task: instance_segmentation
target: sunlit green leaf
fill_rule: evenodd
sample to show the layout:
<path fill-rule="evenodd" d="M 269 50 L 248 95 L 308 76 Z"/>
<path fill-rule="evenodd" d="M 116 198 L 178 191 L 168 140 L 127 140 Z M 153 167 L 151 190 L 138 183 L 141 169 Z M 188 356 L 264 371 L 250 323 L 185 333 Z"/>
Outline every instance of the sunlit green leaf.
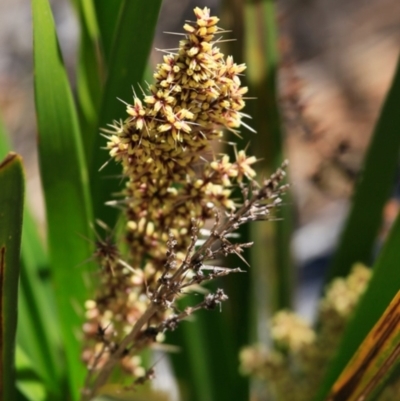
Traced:
<path fill-rule="evenodd" d="M 92 238 L 92 231 L 90 225 L 92 218 L 88 189 L 89 185 L 77 116 L 71 92 L 60 51 L 50 8 L 47 0 L 33 0 L 34 55 L 35 77 L 35 99 L 39 136 L 39 152 L 41 176 L 45 195 L 50 257 L 57 304 L 62 330 L 64 350 L 66 355 L 70 389 L 73 399 L 78 399 L 86 371 L 80 360 L 81 347 L 80 336 L 84 316 L 82 306 L 88 295 L 88 265 L 81 265 L 92 253 L 91 243 L 82 237 Z"/>

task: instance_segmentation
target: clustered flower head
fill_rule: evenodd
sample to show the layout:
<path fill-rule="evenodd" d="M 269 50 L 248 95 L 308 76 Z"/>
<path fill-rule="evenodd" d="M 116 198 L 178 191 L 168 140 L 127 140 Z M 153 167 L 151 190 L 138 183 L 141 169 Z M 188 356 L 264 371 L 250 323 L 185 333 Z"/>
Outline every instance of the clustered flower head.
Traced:
<path fill-rule="evenodd" d="M 328 289 L 324 299 L 322 301 L 320 307 L 320 312 L 324 319 L 328 319 L 332 320 L 334 315 L 335 315 L 345 318 L 351 314 L 365 289 L 365 288 L 369 281 L 371 276 L 371 270 L 364 267 L 361 263 L 358 263 L 353 266 L 352 274 L 345 278 L 336 278 L 329 289 Z"/>
<path fill-rule="evenodd" d="M 285 311 L 279 311 L 272 319 L 270 333 L 274 345 L 269 349 L 260 344 L 246 347 L 242 350 L 240 356 L 242 374 L 251 375 L 264 381 L 277 401 L 308 401 L 314 397 L 323 377 L 325 370 L 334 354 L 343 332 L 350 317 L 367 287 L 371 276 L 371 270 L 360 264 L 355 264 L 348 277 L 335 279 L 329 286 L 319 305 L 318 326 L 316 330 L 293 312 Z"/>
<path fill-rule="evenodd" d="M 277 345 L 294 353 L 301 350 L 305 345 L 312 344 L 315 340 L 315 333 L 309 326 L 306 321 L 292 312 L 285 310 L 276 313 L 272 320 L 271 331 L 271 336 Z"/>
<path fill-rule="evenodd" d="M 203 159 L 212 155 L 211 141 L 222 137 L 222 128 L 234 130 L 240 126 L 244 104 L 243 96 L 247 91 L 247 87 L 242 87 L 239 76 L 245 69 L 245 64 L 237 65 L 230 56 L 225 58 L 216 45 L 219 41 L 214 37 L 221 30 L 217 26 L 218 18 L 210 16 L 209 9 L 195 8 L 196 23 L 185 24 L 186 37 L 180 41 L 178 53 L 165 55 L 154 76 L 155 83 L 149 86 L 142 101 L 136 95 L 132 104 L 127 105 L 128 118 L 122 123 L 115 123 L 107 145 L 114 160 L 120 162 L 127 180 L 124 192 L 129 246 L 134 269 L 149 259 L 157 272 L 163 266 L 169 231 L 173 234 L 177 242 L 176 250 L 180 252 L 188 247 L 190 222 L 192 217 L 202 222 L 211 217 L 216 206 L 232 210 L 236 207 L 232 198 L 232 186 L 246 178 L 252 178 L 256 175 L 251 165 L 257 161 L 253 156 L 247 157 L 243 150 L 236 152 L 236 160 L 231 161 L 227 155 L 214 156 L 211 163 Z"/>
<path fill-rule="evenodd" d="M 245 88 L 241 86 L 240 76 L 246 66 L 234 63 L 232 57 L 225 57 L 218 48 L 219 37 L 218 18 L 210 15 L 210 10 L 195 8 L 196 22 L 184 24 L 185 33 L 176 53 L 166 54 L 154 73 L 155 84 L 149 85 L 141 99 L 135 94 L 133 103 L 127 105 L 127 118 L 123 121 L 115 122 L 108 131 L 107 147 L 112 159 L 121 164 L 126 183 L 118 202 L 123 208 L 125 219 L 125 241 L 123 246 L 116 246 L 113 238 L 98 241 L 95 255 L 101 267 L 101 282 L 95 298 L 86 302 L 87 319 L 84 330 L 88 344 L 82 355 L 91 370 L 104 369 L 118 356 L 124 369 L 138 377 L 144 370 L 135 351 L 157 340 L 165 329 L 174 329 L 178 321 L 197 309 L 175 313 L 174 299 L 190 286 L 238 270 L 204 266 L 204 262 L 231 253 L 239 255 L 248 244 L 231 244 L 229 234 L 248 221 L 267 218 L 271 208 L 277 206 L 284 188 L 281 183 L 285 173 L 280 169 L 269 179 L 260 184 L 254 182 L 255 172 L 251 167 L 257 160 L 252 156 L 247 156 L 245 151 L 234 148 L 235 157 L 231 160 L 227 154 L 214 155 L 211 142 L 222 137 L 224 128 L 238 134 L 237 128 L 242 124 Z M 227 298 L 221 291 L 209 295 L 197 307 L 210 309 Z M 212 217 L 216 223 L 204 243 L 198 250 L 198 239 L 205 222 Z M 241 204 L 233 199 L 235 188 L 240 188 L 245 201 Z M 121 348 L 127 336 L 135 342 L 129 352 Z M 147 320 L 145 325 L 143 315 L 151 318 L 151 327 Z"/>

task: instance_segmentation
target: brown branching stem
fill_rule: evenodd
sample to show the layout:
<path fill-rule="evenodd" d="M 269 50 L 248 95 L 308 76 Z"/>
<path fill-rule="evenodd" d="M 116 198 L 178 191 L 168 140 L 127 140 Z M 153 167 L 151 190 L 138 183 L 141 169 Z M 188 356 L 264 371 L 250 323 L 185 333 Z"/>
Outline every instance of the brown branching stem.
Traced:
<path fill-rule="evenodd" d="M 169 276 L 167 266 L 157 287 L 153 293 L 149 293 L 150 304 L 133 326 L 129 334 L 121 341 L 110 349 L 110 356 L 106 363 L 100 369 L 96 370 L 96 361 L 88 373 L 85 388 L 82 393 L 81 401 L 87 401 L 96 395 L 101 387 L 105 385 L 113 369 L 122 357 L 133 350 L 137 351 L 148 342 L 142 342 L 145 326 L 150 327 L 150 321 L 155 314 L 174 307 L 174 302 L 183 289 L 195 284 L 200 284 L 211 279 L 233 273 L 243 271 L 239 268 L 231 269 L 203 265 L 206 261 L 213 260 L 217 256 L 236 253 L 239 257 L 243 248 L 251 246 L 251 243 L 237 244 L 230 243 L 226 236 L 237 230 L 239 226 L 250 221 L 269 219 L 270 209 L 279 205 L 280 201 L 279 195 L 286 191 L 287 185 L 280 185 L 285 175 L 284 169 L 288 163 L 285 162 L 282 167 L 258 188 L 253 188 L 250 197 L 248 187 L 241 188 L 244 198 L 243 205 L 235 212 L 227 216 L 226 221 L 220 222 L 220 217 L 217 212 L 215 224 L 210 235 L 202 245 L 195 251 L 195 246 L 198 239 L 198 228 L 195 220 L 192 224 L 191 241 L 184 260 L 173 274 Z M 228 298 L 220 288 L 215 294 L 208 294 L 202 302 L 166 319 L 155 328 L 156 333 L 175 329 L 177 323 L 199 309 L 212 309 L 217 305 Z M 172 263 L 174 241 L 171 236 L 168 253 L 172 256 L 167 263 Z M 186 275 L 191 269 L 195 274 L 193 278 L 187 280 Z"/>
<path fill-rule="evenodd" d="M 147 309 L 137 321 L 130 332 L 121 342 L 98 374 L 95 380 L 90 385 L 90 379 L 95 372 L 93 368 L 88 375 L 90 388 L 85 388 L 83 392 L 81 400 L 84 401 L 89 400 L 97 393 L 99 388 L 105 384 L 113 369 L 120 359 L 129 345 L 140 332 L 143 327 L 151 318 L 156 312 L 159 306 L 153 303 L 151 303 Z"/>

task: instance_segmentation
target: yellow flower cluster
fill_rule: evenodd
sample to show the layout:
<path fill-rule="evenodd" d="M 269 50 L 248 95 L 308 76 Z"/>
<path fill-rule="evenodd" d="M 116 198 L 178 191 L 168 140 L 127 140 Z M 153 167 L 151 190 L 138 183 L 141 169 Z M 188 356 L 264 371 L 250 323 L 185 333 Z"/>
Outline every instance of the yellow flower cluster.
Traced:
<path fill-rule="evenodd" d="M 325 370 L 337 347 L 346 324 L 367 286 L 371 276 L 371 270 L 360 264 L 356 264 L 347 278 L 336 278 L 328 288 L 319 306 L 318 331 L 314 329 L 294 313 L 286 311 L 280 311 L 273 317 L 270 332 L 275 345 L 271 350 L 261 345 L 248 346 L 242 350 L 240 355 L 241 363 L 241 370 L 243 374 L 252 375 L 264 381 L 276 400 L 281 401 L 306 401 L 313 399 L 323 377 Z"/>
<path fill-rule="evenodd" d="M 221 30 L 217 26 L 218 18 L 210 15 L 210 10 L 195 8 L 196 22 L 184 26 L 184 39 L 180 41 L 177 53 L 165 55 L 162 63 L 158 65 L 154 75 L 155 83 L 149 86 L 141 100 L 135 93 L 133 104 L 127 105 L 127 118 L 122 122 L 114 122 L 110 131 L 107 144 L 111 157 L 122 166 L 126 184 L 123 192 L 126 221 L 126 241 L 128 250 L 123 262 L 120 256 L 105 260 L 101 252 L 97 255 L 102 266 L 102 284 L 96 297 L 87 304 L 87 322 L 84 329 L 87 338 L 94 340 L 96 346 L 85 348 L 84 357 L 86 363 L 100 367 L 107 358 L 107 352 L 103 352 L 101 360 L 95 358 L 100 347 L 107 343 L 107 349 L 112 349 L 112 342 L 118 342 L 138 318 L 149 302 L 148 295 L 157 283 L 166 267 L 173 271 L 184 257 L 191 240 L 190 231 L 193 220 L 198 227 L 215 214 L 215 208 L 232 211 L 236 208 L 232 196 L 233 186 L 246 179 L 252 180 L 256 173 L 250 166 L 257 161 L 254 157 L 247 157 L 245 151 L 235 149 L 235 160 L 231 160 L 227 155 L 215 156 L 212 151 L 212 141 L 221 138 L 223 129 L 235 131 L 241 124 L 246 88 L 241 86 L 239 75 L 245 70 L 245 65 L 234 64 L 232 57 L 224 57 L 217 46 L 218 41 L 215 37 Z M 138 364 L 125 357 L 125 367 L 134 372 Z M 175 263 L 169 263 L 172 241 Z M 165 316 L 158 316 L 160 322 Z"/>
<path fill-rule="evenodd" d="M 134 266 L 143 263 L 143 256 L 147 255 L 149 260 L 165 258 L 165 247 L 158 245 L 166 243 L 168 231 L 172 231 L 181 249 L 185 249 L 189 238 L 187 234 L 191 218 L 204 220 L 211 217 L 213 207 L 234 208 L 234 203 L 230 198 L 233 181 L 240 181 L 245 177 L 252 178 L 255 174 L 250 165 L 256 161 L 254 157 L 247 157 L 244 151 L 238 151 L 235 162 L 230 162 L 227 154 L 208 163 L 203 160 L 211 155 L 211 141 L 222 136 L 222 128 L 234 129 L 240 127 L 242 115 L 240 111 L 244 106 L 243 96 L 248 90 L 241 86 L 239 75 L 245 70 L 245 66 L 234 64 L 232 57 L 225 58 L 215 43 L 214 35 L 220 30 L 217 26 L 218 18 L 209 15 L 209 9 L 195 8 L 196 21 L 193 25 L 185 24 L 186 38 L 180 42 L 177 54 L 167 54 L 154 75 L 156 82 L 148 88 L 149 92 L 142 101 L 136 96 L 132 105 L 127 106 L 128 119 L 124 123 L 114 124 L 115 131 L 108 143 L 111 157 L 122 164 L 124 174 L 128 179 L 125 192 L 127 205 L 129 240 Z"/>
<path fill-rule="evenodd" d="M 343 318 L 347 318 L 351 314 L 361 295 L 365 290 L 365 288 L 371 277 L 371 270 L 366 268 L 363 264 L 358 263 L 353 266 L 352 273 L 346 278 L 336 278 L 328 290 L 320 306 L 320 312 L 323 318 L 332 319 L 332 315 L 336 315 Z"/>
<path fill-rule="evenodd" d="M 312 344 L 315 340 L 316 336 L 315 333 L 303 319 L 292 312 L 285 310 L 277 312 L 272 320 L 271 335 L 276 344 L 285 349 L 289 349 L 291 352 L 296 353 L 307 345 Z"/>

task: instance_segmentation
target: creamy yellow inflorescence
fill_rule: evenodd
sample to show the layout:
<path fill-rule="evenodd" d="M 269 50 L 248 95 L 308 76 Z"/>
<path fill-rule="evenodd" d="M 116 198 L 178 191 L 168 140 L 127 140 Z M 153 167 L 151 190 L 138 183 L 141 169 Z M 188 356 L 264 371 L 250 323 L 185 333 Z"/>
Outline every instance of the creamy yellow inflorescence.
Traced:
<path fill-rule="evenodd" d="M 294 313 L 286 310 L 276 313 L 272 319 L 270 331 L 273 346 L 269 349 L 260 344 L 247 347 L 242 350 L 240 356 L 242 374 L 252 375 L 264 381 L 276 400 L 283 401 L 307 401 L 315 398 L 316 392 L 320 385 L 327 367 L 333 356 L 348 321 L 355 309 L 371 278 L 371 270 L 361 264 L 355 264 L 348 277 L 333 279 L 319 305 L 318 329 L 314 328 Z"/>
<path fill-rule="evenodd" d="M 247 67 L 233 63 L 232 57 L 225 57 L 217 46 L 219 39 L 215 36 L 222 31 L 217 25 L 218 18 L 210 15 L 210 10 L 195 8 L 196 22 L 184 25 L 185 34 L 176 54 L 166 54 L 154 73 L 155 84 L 149 86 L 141 100 L 135 93 L 133 104 L 127 105 L 127 117 L 125 121 L 115 122 L 108 134 L 109 139 L 107 145 L 112 159 L 121 164 L 126 183 L 122 196 L 126 219 L 126 253 L 122 256 L 116 248 L 109 254 L 111 243 L 99 241 L 96 255 L 102 267 L 101 284 L 94 300 L 87 303 L 87 321 L 84 330 L 89 343 L 84 352 L 84 360 L 90 365 L 100 367 L 108 359 L 106 350 L 98 359 L 98 348 L 108 343 L 118 342 L 141 314 L 149 302 L 148 295 L 166 267 L 172 271 L 177 267 L 169 262 L 168 241 L 173 241 L 176 262 L 182 261 L 190 242 L 190 228 L 194 220 L 199 227 L 215 213 L 215 208 L 232 211 L 236 205 L 232 198 L 232 187 L 244 180 L 253 180 L 255 173 L 251 166 L 257 160 L 253 157 L 247 157 L 244 150 L 235 151 L 235 161 L 225 154 L 216 157 L 212 150 L 212 141 L 222 138 L 223 129 L 234 131 L 241 126 L 242 110 L 245 104 L 243 97 L 248 88 L 241 86 L 240 75 Z M 127 356 L 123 361 L 124 368 L 134 373 L 139 368 L 137 360 Z"/>

